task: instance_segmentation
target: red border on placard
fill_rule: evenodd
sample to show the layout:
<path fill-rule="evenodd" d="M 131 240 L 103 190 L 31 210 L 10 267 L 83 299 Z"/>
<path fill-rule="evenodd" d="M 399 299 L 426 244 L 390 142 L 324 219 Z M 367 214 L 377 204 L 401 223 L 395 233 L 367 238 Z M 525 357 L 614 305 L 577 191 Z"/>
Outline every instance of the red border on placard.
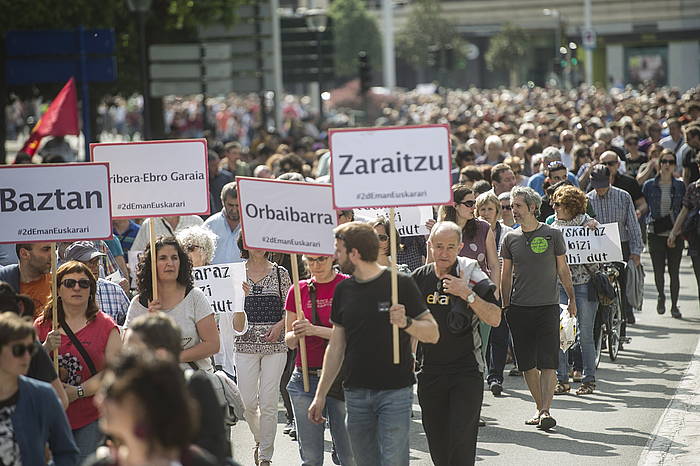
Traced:
<path fill-rule="evenodd" d="M 448 175 L 449 186 L 452 187 L 452 179 L 451 168 L 452 164 L 450 130 L 448 124 L 426 124 L 424 125 L 411 125 L 405 126 L 383 127 L 344 128 L 330 129 L 328 137 L 329 149 L 331 154 L 330 161 L 330 174 L 331 186 L 334 186 L 334 181 L 332 149 L 332 135 L 335 133 L 347 132 L 370 131 L 403 130 L 407 129 L 428 128 L 443 128 L 447 130 L 448 151 L 446 155 L 450 169 Z M 449 204 L 451 200 L 444 203 L 431 203 L 403 204 L 391 206 L 387 205 L 382 206 L 370 205 L 361 205 L 349 207 L 338 207 L 336 203 L 335 190 L 333 190 L 332 195 L 334 209 L 347 210 L 351 209 L 370 208 L 397 207 L 408 207 L 425 206 L 444 205 Z M 450 199 L 452 195 L 450 191 Z"/>
<path fill-rule="evenodd" d="M 43 168 L 68 167 L 88 165 L 92 166 L 97 165 L 104 165 L 107 169 L 107 181 L 110 221 L 109 230 L 110 234 L 108 237 L 92 238 L 79 238 L 68 240 L 49 240 L 45 239 L 39 240 L 32 240 L 22 241 L 22 243 L 58 242 L 59 241 L 84 241 L 112 239 L 113 237 L 113 229 L 111 223 L 112 216 L 111 201 L 111 185 L 109 181 L 110 177 L 110 170 L 109 163 L 105 162 L 78 162 L 74 163 L 46 164 L 30 164 L 8 165 L 0 165 L 0 170 L 5 169 L 30 168 Z M 0 238 L 0 244 L 18 244 L 15 242 L 4 241 Z"/>
<path fill-rule="evenodd" d="M 209 195 L 207 197 L 207 210 L 203 212 L 183 213 L 178 213 L 177 216 L 186 215 L 207 215 L 211 214 L 211 195 L 209 191 L 208 156 L 208 147 L 206 139 L 202 138 L 195 138 L 193 139 L 159 140 L 128 142 L 116 142 L 94 143 L 90 143 L 90 157 L 94 162 L 94 156 L 93 151 L 95 146 L 124 145 L 135 145 L 152 144 L 194 142 L 200 142 L 204 144 L 205 170 L 206 188 Z M 133 219 L 155 217 L 151 215 L 146 216 L 140 215 L 142 216 L 117 216 L 111 218 L 120 219 Z"/>
<path fill-rule="evenodd" d="M 239 180 L 245 180 L 259 182 L 284 183 L 285 184 L 296 184 L 310 186 L 319 186 L 332 189 L 331 184 L 321 183 L 313 183 L 296 181 L 268 179 L 251 177 L 239 177 L 236 177 L 237 186 L 236 186 L 239 203 L 239 214 L 241 226 L 241 233 L 243 240 L 243 244 L 246 249 L 252 249 L 291 254 L 307 254 L 303 252 L 265 248 L 257 248 L 249 247 L 245 238 L 243 221 L 244 217 L 242 213 L 242 206 L 243 204 L 240 189 Z M 332 254 L 314 254 L 312 255 L 327 256 L 332 257 Z"/>

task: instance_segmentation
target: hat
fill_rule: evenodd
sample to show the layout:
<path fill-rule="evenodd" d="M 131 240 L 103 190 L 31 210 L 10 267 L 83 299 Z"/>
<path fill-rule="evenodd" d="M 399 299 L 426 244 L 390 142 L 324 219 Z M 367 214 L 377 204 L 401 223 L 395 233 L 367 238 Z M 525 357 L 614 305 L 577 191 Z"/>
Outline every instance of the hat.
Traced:
<path fill-rule="evenodd" d="M 590 176 L 590 186 L 594 189 L 610 187 L 610 172 L 607 166 L 603 165 L 597 165 L 593 167 Z"/>
<path fill-rule="evenodd" d="M 66 261 L 74 260 L 82 262 L 88 262 L 96 257 L 105 256 L 107 255 L 99 251 L 91 241 L 78 241 L 70 245 L 66 250 L 64 255 Z"/>

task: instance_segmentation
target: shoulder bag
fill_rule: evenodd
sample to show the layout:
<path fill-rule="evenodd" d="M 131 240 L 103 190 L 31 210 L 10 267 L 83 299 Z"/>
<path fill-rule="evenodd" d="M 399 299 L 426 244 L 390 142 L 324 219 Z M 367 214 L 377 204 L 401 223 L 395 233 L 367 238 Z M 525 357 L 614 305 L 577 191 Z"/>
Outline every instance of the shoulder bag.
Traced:
<path fill-rule="evenodd" d="M 96 368 L 93 361 L 86 350 L 82 344 L 67 324 L 64 318 L 59 319 L 59 324 L 77 350 L 78 350 L 86 364 L 92 376 L 94 376 L 97 372 Z"/>
<path fill-rule="evenodd" d="M 341 401 L 345 401 L 344 395 L 344 391 L 342 386 L 344 378 L 343 376 L 344 372 L 344 366 L 341 366 L 340 370 L 329 390 L 326 395 Z M 309 280 L 309 290 L 312 310 L 313 324 L 317 326 L 321 326 L 320 318 L 318 314 L 317 305 L 317 293 L 315 283 L 313 280 Z"/>

